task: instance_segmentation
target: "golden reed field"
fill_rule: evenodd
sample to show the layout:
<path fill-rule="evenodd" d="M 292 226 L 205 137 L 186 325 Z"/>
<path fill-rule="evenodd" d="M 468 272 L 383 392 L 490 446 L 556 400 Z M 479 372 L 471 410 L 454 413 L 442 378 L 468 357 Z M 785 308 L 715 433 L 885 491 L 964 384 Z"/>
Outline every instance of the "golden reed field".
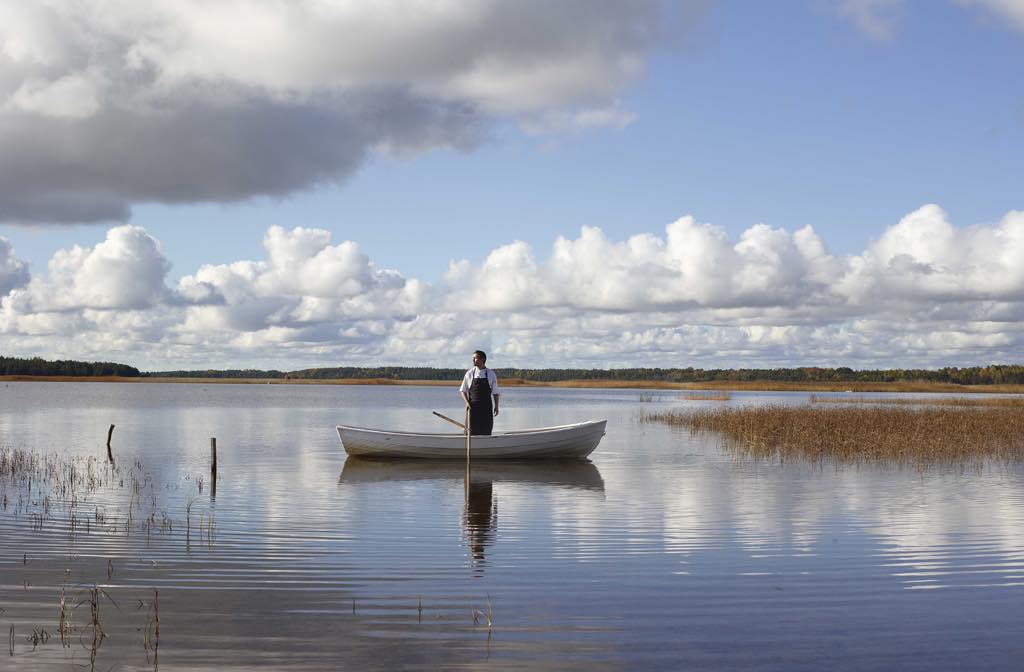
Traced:
<path fill-rule="evenodd" d="M 979 407 L 985 406 L 996 407 L 1024 407 L 1024 397 L 1015 396 L 985 397 L 968 398 L 962 397 L 945 397 L 933 398 L 911 397 L 895 397 L 821 396 L 812 394 L 809 398 L 811 404 L 860 404 L 916 406 L 929 405 L 934 406 Z"/>
<path fill-rule="evenodd" d="M 979 400 L 977 404 L 942 400 L 940 404 L 912 407 L 898 405 L 869 404 L 811 405 L 793 406 L 771 405 L 730 408 L 726 407 L 646 413 L 642 419 L 686 428 L 696 433 L 719 433 L 728 446 L 759 458 L 774 459 L 801 458 L 813 461 L 833 460 L 846 463 L 874 461 L 902 464 L 968 464 L 988 460 L 1015 462 L 1024 459 L 1024 402 L 1017 400 Z"/>

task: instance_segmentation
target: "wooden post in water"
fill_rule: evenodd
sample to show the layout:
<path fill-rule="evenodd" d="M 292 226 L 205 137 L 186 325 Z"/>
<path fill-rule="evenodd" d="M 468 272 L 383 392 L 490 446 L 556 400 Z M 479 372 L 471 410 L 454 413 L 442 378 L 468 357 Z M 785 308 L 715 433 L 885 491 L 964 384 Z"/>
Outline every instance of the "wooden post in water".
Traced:
<path fill-rule="evenodd" d="M 116 425 L 112 424 L 109 427 L 106 445 L 108 453 L 108 460 L 113 463 L 113 459 L 111 445 L 112 434 Z"/>
<path fill-rule="evenodd" d="M 470 409 L 466 408 L 465 427 L 465 431 L 467 440 L 466 445 L 466 467 L 465 490 L 465 500 L 468 506 L 469 497 L 470 477 L 471 436 L 471 431 L 470 422 L 471 418 Z"/>
<path fill-rule="evenodd" d="M 466 456 L 467 464 L 470 460 L 471 450 L 471 423 L 470 410 L 471 409 L 467 408 L 466 413 L 466 417 L 465 428 L 467 440 L 466 447 Z"/>
<path fill-rule="evenodd" d="M 217 457 L 216 438 L 212 436 L 210 440 L 211 456 L 211 496 L 215 496 L 216 483 L 217 477 Z"/>

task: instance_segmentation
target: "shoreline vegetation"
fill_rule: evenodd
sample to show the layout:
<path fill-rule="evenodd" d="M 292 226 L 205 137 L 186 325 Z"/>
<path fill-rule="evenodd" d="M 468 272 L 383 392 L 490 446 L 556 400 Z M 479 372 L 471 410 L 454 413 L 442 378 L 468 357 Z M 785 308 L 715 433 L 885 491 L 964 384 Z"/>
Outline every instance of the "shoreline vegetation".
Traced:
<path fill-rule="evenodd" d="M 526 386 L 687 390 L 842 392 L 957 392 L 1024 393 L 1024 365 L 1005 364 L 966 368 L 857 370 L 846 368 L 809 367 L 764 369 L 700 369 L 696 368 L 536 369 L 495 368 L 503 386 Z M 0 356 L 0 381 L 121 382 L 260 384 L 409 385 L 452 385 L 461 380 L 465 370 L 458 368 L 405 367 L 328 367 L 290 371 L 248 369 L 163 371 L 145 372 L 124 364 L 67 360 L 50 361 L 39 358 L 25 359 Z"/>
<path fill-rule="evenodd" d="M 601 389 L 686 390 L 711 390 L 725 393 L 743 391 L 756 392 L 760 391 L 842 393 L 907 393 L 1024 394 L 1024 384 L 974 385 L 962 385 L 922 381 L 865 383 L 760 381 L 728 382 L 724 381 L 682 382 L 595 379 L 544 381 L 535 381 L 511 378 L 501 378 L 502 387 L 523 387 Z M 181 376 L 66 376 L 0 375 L 0 382 L 43 382 L 212 384 L 257 385 L 336 385 L 447 386 L 458 385 L 462 378 L 443 380 L 408 380 L 385 378 L 290 379 L 189 377 Z M 870 400 L 859 399 L 854 403 L 885 403 L 886 399 Z M 722 399 L 716 395 L 707 399 Z"/>

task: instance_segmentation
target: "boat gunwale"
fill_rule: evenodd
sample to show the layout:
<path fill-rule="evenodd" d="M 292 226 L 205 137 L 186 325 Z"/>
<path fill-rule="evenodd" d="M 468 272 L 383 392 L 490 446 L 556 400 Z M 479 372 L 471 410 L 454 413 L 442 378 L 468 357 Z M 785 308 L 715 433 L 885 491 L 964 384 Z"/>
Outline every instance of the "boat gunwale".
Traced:
<path fill-rule="evenodd" d="M 565 425 L 531 429 L 515 430 L 494 433 L 490 435 L 473 435 L 474 440 L 511 436 L 531 435 L 546 432 L 562 431 L 596 426 L 607 422 L 607 420 L 591 420 L 582 422 Z M 466 436 L 465 432 L 453 433 L 439 433 L 396 431 L 337 424 L 336 429 L 340 431 L 345 430 L 354 430 L 374 434 L 393 435 L 415 437 L 442 437 L 449 438 Z"/>

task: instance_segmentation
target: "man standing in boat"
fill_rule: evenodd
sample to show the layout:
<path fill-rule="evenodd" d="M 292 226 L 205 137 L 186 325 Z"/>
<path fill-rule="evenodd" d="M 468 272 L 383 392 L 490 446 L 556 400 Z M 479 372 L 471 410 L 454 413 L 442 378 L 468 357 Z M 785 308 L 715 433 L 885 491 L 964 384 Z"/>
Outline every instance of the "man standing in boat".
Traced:
<path fill-rule="evenodd" d="M 470 416 L 470 434 L 475 435 L 491 435 L 493 427 L 493 418 L 499 414 L 499 390 L 496 376 L 492 370 L 486 367 L 486 353 L 480 350 L 473 352 L 472 358 L 473 366 L 465 375 L 459 390 L 469 412 Z"/>

